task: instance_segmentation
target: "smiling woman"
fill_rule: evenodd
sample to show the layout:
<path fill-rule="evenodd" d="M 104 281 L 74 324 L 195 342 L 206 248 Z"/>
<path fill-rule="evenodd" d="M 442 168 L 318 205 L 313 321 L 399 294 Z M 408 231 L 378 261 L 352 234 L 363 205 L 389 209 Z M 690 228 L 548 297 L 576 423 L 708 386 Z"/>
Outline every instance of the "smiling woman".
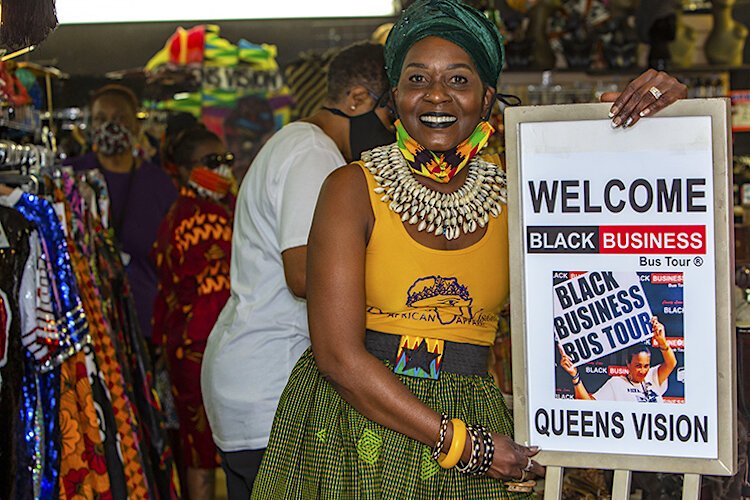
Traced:
<path fill-rule="evenodd" d="M 660 403 L 668 385 L 668 377 L 676 367 L 677 361 L 671 346 L 667 343 L 664 326 L 659 322 L 657 317 L 652 317 L 650 323 L 653 333 L 653 339 L 661 352 L 664 362 L 652 366 L 652 356 L 650 347 L 645 344 L 638 344 L 630 348 L 627 353 L 627 375 L 614 375 L 609 379 L 594 393 L 589 393 L 581 379 L 580 374 L 569 356 L 561 350 L 561 364 L 563 368 L 572 377 L 576 399 L 642 402 Z"/>
<path fill-rule="evenodd" d="M 470 137 L 475 128 L 481 126 L 480 119 L 487 114 L 493 101 L 494 91 L 490 86 L 485 86 L 471 58 L 463 49 L 451 42 L 437 37 L 428 37 L 414 44 L 405 59 L 401 77 L 393 93 L 395 103 L 401 117 L 402 129 L 411 131 L 412 138 L 426 149 L 435 152 L 444 152 Z"/>
<path fill-rule="evenodd" d="M 479 12 L 454 0 L 419 1 L 412 5 L 397 22 L 386 43 L 386 64 L 397 112 L 396 143 L 363 153 L 362 160 L 333 172 L 322 188 L 308 244 L 308 311 L 312 348 L 298 362 L 280 404 L 271 438 L 253 493 L 254 498 L 373 497 L 382 498 L 514 498 L 502 480 L 532 478 L 545 472 L 532 458 L 538 450 L 518 445 L 511 440 L 512 423 L 501 394 L 487 373 L 487 356 L 494 339 L 499 312 L 508 295 L 507 226 L 504 173 L 476 156 L 494 130 L 485 119 L 492 105 L 502 62 L 502 40 L 495 26 Z"/>
<path fill-rule="evenodd" d="M 404 12 L 389 35 L 385 48 L 386 67 L 398 116 L 395 143 L 363 152 L 362 159 L 330 174 L 321 190 L 308 242 L 307 298 L 311 347 L 297 363 L 279 404 L 269 444 L 253 492 L 253 498 L 381 498 L 386 499 L 527 498 L 534 483 L 525 480 L 545 475 L 543 467 L 533 459 L 539 448 L 519 445 L 512 440 L 512 420 L 502 395 L 487 372 L 489 348 L 493 345 L 500 311 L 507 300 L 509 287 L 508 236 L 505 175 L 499 167 L 477 156 L 494 130 L 487 121 L 503 62 L 503 41 L 494 23 L 458 0 L 419 0 Z M 615 119 L 625 123 L 656 102 L 641 92 L 657 75 L 643 76 L 616 104 Z M 671 99 L 682 95 L 675 80 L 660 73 L 659 88 Z"/>

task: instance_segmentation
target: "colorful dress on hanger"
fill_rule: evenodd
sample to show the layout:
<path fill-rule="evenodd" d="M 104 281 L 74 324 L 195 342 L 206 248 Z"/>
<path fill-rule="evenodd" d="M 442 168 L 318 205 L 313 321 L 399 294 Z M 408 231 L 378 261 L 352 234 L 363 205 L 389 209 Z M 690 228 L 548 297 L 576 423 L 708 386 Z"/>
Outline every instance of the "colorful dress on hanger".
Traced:
<path fill-rule="evenodd" d="M 189 187 L 183 187 L 179 197 L 162 223 L 154 250 L 159 279 L 159 287 L 154 309 L 154 341 L 163 344 L 167 356 L 179 420 L 182 449 L 186 466 L 196 468 L 215 468 L 218 464 L 216 449 L 206 415 L 200 388 L 200 369 L 207 338 L 230 294 L 229 274 L 232 228 L 232 207 L 208 197 Z"/>
<path fill-rule="evenodd" d="M 93 191 L 94 198 L 88 204 L 99 206 L 98 213 L 89 212 L 84 219 L 88 228 L 87 232 L 91 237 L 89 243 L 82 248 L 89 262 L 94 284 L 99 291 L 102 319 L 108 325 L 124 380 L 125 393 L 134 406 L 138 428 L 137 434 L 151 494 L 157 499 L 170 499 L 179 498 L 177 474 L 171 449 L 168 445 L 161 403 L 156 396 L 152 366 L 140 329 L 133 297 L 111 228 L 106 227 L 110 218 L 107 185 L 100 171 L 92 170 L 77 174 Z"/>
<path fill-rule="evenodd" d="M 8 196 L 0 196 L 0 409 L 0 460 L 0 499 L 141 499 L 158 500 L 179 498 L 174 465 L 166 437 L 159 402 L 155 399 L 149 361 L 119 253 L 100 217 L 108 213 L 108 197 L 101 178 L 81 176 L 80 182 L 59 171 L 42 185 L 49 198 L 16 190 Z"/>
<path fill-rule="evenodd" d="M 123 397 L 124 382 L 121 376 L 117 378 L 118 366 L 113 367 L 116 357 L 107 326 L 101 319 L 101 306 L 98 302 L 98 293 L 92 282 L 91 273 L 86 259 L 81 255 L 80 247 L 86 244 L 87 235 L 84 225 L 82 200 L 69 177 L 64 176 L 60 182 L 66 185 L 67 194 L 61 189 L 55 189 L 54 196 L 59 215 L 64 217 L 68 247 L 71 261 L 81 295 L 81 299 L 88 321 L 93 344 L 85 349 L 82 358 L 75 360 L 76 370 L 63 379 L 63 392 L 68 395 L 67 404 L 72 414 L 76 402 L 74 389 L 82 391 L 86 380 L 92 397 L 100 408 L 101 434 L 97 427 L 95 435 L 88 433 L 89 427 L 70 429 L 62 436 L 69 444 L 64 458 L 61 470 L 61 497 L 72 498 L 77 491 L 100 495 L 107 494 L 113 499 L 128 498 L 128 485 L 134 494 L 145 493 L 145 479 L 137 452 L 136 443 L 134 438 L 136 421 L 128 400 Z M 100 490 L 104 485 L 103 481 L 94 482 L 92 486 L 85 484 L 91 481 L 82 470 L 76 467 L 81 461 L 76 457 L 87 458 L 92 476 L 107 475 L 106 489 Z M 133 467 L 141 466 L 126 476 L 122 457 L 135 458 Z M 69 409 L 64 407 L 61 410 L 61 417 Z M 64 395 L 60 404 L 67 403 Z"/>
<path fill-rule="evenodd" d="M 41 455 L 40 476 L 33 489 L 42 498 L 58 498 L 60 494 L 61 436 L 60 418 L 61 374 L 60 365 L 80 351 L 90 340 L 87 324 L 72 271 L 63 228 L 51 203 L 35 195 L 22 193 L 12 206 L 37 227 L 41 248 L 38 270 L 39 305 L 44 321 L 50 315 L 54 317 L 54 323 L 46 321 L 41 328 L 37 328 L 35 342 L 39 347 L 35 355 L 40 372 L 36 391 L 30 376 L 24 379 L 24 413 L 27 417 L 24 435 L 29 439 L 43 437 L 42 451 L 36 451 L 36 456 Z M 31 415 L 35 416 L 35 422 L 30 421 Z"/>
<path fill-rule="evenodd" d="M 63 200 L 54 205 L 36 196 L 23 194 L 13 206 L 35 224 L 41 235 L 41 251 L 37 260 L 36 323 L 33 330 L 23 335 L 22 340 L 32 351 L 42 372 L 39 376 L 42 408 L 42 428 L 39 428 L 39 411 L 26 436 L 44 436 L 44 450 L 42 454 L 40 487 L 33 486 L 34 497 L 48 498 L 126 498 L 112 489 L 109 477 L 109 468 L 102 445 L 102 436 L 110 426 L 98 417 L 97 406 L 105 415 L 111 406 L 101 390 L 95 404 L 94 389 L 98 371 L 91 346 L 87 320 L 79 297 L 76 277 L 72 270 L 68 242 L 65 234 L 70 234 L 69 221 L 61 224 L 56 211 L 70 212 Z M 28 408 L 34 406 L 33 386 L 25 387 Z M 36 333 L 33 342 L 27 340 L 32 333 Z"/>

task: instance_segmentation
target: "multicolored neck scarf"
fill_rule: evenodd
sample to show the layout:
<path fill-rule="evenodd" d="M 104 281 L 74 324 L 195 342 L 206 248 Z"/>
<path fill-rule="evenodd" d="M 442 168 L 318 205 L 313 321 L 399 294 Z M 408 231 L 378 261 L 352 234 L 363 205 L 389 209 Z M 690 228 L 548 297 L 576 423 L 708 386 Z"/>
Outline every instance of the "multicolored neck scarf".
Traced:
<path fill-rule="evenodd" d="M 395 121 L 397 144 L 411 170 L 416 174 L 429 178 L 440 183 L 447 183 L 468 164 L 471 159 L 482 149 L 495 130 L 489 122 L 481 121 L 467 139 L 452 149 L 439 155 L 425 148 L 410 137 L 400 120 Z"/>

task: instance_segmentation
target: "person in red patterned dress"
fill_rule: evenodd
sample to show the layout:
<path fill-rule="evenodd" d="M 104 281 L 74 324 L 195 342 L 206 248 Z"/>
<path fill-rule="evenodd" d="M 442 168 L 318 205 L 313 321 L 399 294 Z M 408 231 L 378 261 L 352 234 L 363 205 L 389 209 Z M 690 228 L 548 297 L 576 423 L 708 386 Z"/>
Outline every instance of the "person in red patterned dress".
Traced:
<path fill-rule="evenodd" d="M 207 338 L 230 293 L 229 275 L 234 198 L 231 192 L 233 181 L 231 174 L 233 158 L 216 135 L 202 127 L 192 127 L 176 135 L 166 149 L 171 161 L 178 167 L 181 186 L 180 195 L 161 224 L 153 252 L 159 278 L 158 294 L 155 302 L 153 322 L 154 341 L 161 344 L 168 363 L 180 428 L 179 434 L 184 462 L 187 468 L 186 480 L 188 500 L 214 498 L 215 469 L 218 465 L 217 454 L 203 404 L 200 386 L 200 369 Z"/>

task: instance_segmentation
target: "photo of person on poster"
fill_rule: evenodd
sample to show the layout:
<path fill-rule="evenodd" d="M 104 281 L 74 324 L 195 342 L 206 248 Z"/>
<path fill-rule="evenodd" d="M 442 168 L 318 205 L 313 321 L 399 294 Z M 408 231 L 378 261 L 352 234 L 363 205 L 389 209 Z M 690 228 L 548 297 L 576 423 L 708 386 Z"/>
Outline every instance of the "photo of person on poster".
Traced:
<path fill-rule="evenodd" d="M 577 367 L 573 366 L 572 360 L 560 349 L 561 359 L 560 363 L 562 367 L 572 378 L 576 399 L 647 402 L 662 402 L 662 395 L 666 392 L 668 384 L 668 378 L 677 365 L 677 360 L 674 352 L 667 342 L 664 325 L 654 315 L 651 320 L 653 339 L 662 353 L 663 359 L 662 363 L 651 367 L 651 348 L 645 344 L 638 344 L 628 349 L 627 364 L 628 373 L 624 375 L 612 376 L 593 394 L 587 390 L 581 378 Z"/>

